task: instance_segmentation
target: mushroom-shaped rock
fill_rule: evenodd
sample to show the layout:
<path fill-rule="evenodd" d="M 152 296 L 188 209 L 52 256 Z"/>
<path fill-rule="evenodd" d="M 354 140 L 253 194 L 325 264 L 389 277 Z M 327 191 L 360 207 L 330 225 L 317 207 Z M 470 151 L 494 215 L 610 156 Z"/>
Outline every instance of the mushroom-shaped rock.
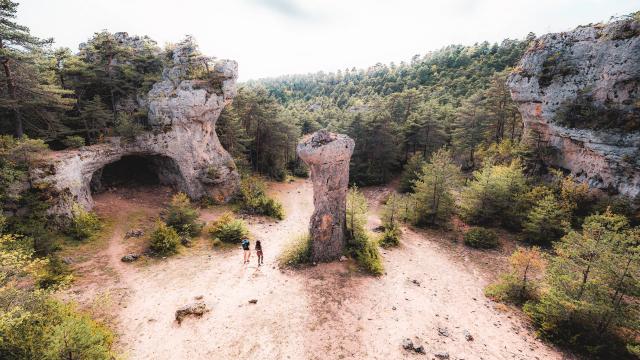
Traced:
<path fill-rule="evenodd" d="M 346 135 L 332 133 L 325 130 L 321 130 L 302 139 L 297 148 L 298 155 L 310 167 L 314 193 L 314 212 L 311 218 L 309 227 L 311 239 L 311 255 L 313 261 L 329 261 L 337 258 L 342 254 L 345 242 L 346 224 L 346 200 L 349 176 L 349 162 L 354 149 L 355 142 Z"/>

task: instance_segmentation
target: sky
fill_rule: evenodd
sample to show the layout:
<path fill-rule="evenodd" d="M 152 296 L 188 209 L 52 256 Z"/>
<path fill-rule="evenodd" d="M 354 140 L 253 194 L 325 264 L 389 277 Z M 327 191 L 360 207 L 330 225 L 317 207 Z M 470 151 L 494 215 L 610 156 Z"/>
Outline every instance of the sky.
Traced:
<path fill-rule="evenodd" d="M 523 39 L 529 32 L 540 34 L 569 30 L 579 25 L 598 22 L 640 10 L 640 1 L 636 0 L 13 0 L 19 2 L 18 22 L 29 27 L 35 36 L 55 38 L 55 45 L 75 49 L 95 32 L 105 29 L 112 32 L 125 31 L 132 35 L 148 35 L 161 45 L 180 41 L 187 33 L 194 36 L 204 54 L 238 61 L 241 81 L 288 74 L 296 74 L 352 68 L 366 68 L 377 63 L 408 61 L 414 54 L 424 54 L 450 44 L 470 45 L 481 41 L 498 42 L 505 38 Z"/>

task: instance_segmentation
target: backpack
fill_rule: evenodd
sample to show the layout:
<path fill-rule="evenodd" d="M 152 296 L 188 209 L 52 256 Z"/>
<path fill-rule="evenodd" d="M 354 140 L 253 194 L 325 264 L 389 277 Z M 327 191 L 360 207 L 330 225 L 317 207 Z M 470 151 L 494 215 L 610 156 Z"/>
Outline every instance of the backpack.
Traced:
<path fill-rule="evenodd" d="M 249 250 L 250 243 L 248 239 L 243 239 L 242 244 L 243 249 L 245 250 Z"/>

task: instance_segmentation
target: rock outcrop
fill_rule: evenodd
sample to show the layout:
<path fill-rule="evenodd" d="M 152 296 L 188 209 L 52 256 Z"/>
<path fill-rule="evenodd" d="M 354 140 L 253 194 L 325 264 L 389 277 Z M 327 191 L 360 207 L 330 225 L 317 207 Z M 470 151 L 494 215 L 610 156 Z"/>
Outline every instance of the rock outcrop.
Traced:
<path fill-rule="evenodd" d="M 221 145 L 215 131 L 215 124 L 222 110 L 236 96 L 237 62 L 227 60 L 220 60 L 212 64 L 212 68 L 205 79 L 191 79 L 187 76 L 190 52 L 195 50 L 190 38 L 176 46 L 172 54 L 173 65 L 164 69 L 162 80 L 153 86 L 144 102 L 148 108 L 148 129 L 132 139 L 117 137 L 107 138 L 104 143 L 78 149 L 52 152 L 31 174 L 35 184 L 46 184 L 56 192 L 57 203 L 53 205 L 52 212 L 60 214 L 69 214 L 72 204 L 76 202 L 88 209 L 92 208 L 91 183 L 99 184 L 100 173 L 105 166 L 127 156 L 138 156 L 148 159 L 157 173 L 160 182 L 172 185 L 192 198 L 200 198 L 207 195 L 224 202 L 236 191 L 239 183 L 239 176 L 232 158 Z"/>
<path fill-rule="evenodd" d="M 313 261 L 328 261 L 333 260 L 341 256 L 345 245 L 346 215 L 346 200 L 349 176 L 349 162 L 356 143 L 346 135 L 331 133 L 325 130 L 321 130 L 313 134 L 303 138 L 297 147 L 297 152 L 301 159 L 310 166 L 310 175 L 314 191 L 314 205 L 315 209 L 310 221 L 311 255 Z"/>
<path fill-rule="evenodd" d="M 590 186 L 629 196 L 638 199 L 640 194 L 640 20 L 637 14 L 633 17 L 622 18 L 609 23 L 584 26 L 569 32 L 544 35 L 534 41 L 508 80 L 513 100 L 517 102 L 524 121 L 526 132 L 534 135 L 555 151 L 547 161 L 552 165 L 569 170 L 580 180 L 588 182 Z"/>

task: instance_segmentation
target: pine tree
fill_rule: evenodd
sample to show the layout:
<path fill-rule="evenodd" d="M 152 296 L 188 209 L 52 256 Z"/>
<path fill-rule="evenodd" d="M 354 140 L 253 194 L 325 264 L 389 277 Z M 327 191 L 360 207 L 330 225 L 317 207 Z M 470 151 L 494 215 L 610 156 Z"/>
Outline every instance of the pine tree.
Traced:
<path fill-rule="evenodd" d="M 594 351 L 599 356 L 606 356 L 617 342 L 609 340 L 625 334 L 617 328 L 639 329 L 640 319 L 637 315 L 640 305 L 633 299 L 640 294 L 640 261 L 638 245 L 640 241 L 640 232 L 638 228 L 630 229 L 626 217 L 607 212 L 588 217 L 583 224 L 581 232 L 572 231 L 554 245 L 555 256 L 551 260 L 546 279 L 547 289 L 537 303 L 526 304 L 525 310 L 540 328 L 540 332 L 545 336 L 584 349 Z"/>
<path fill-rule="evenodd" d="M 399 187 L 399 191 L 403 193 L 409 192 L 413 192 L 413 188 L 415 183 L 420 177 L 422 174 L 422 170 L 425 164 L 424 158 L 420 152 L 411 156 L 405 165 L 403 171 L 401 175 Z"/>
<path fill-rule="evenodd" d="M 79 120 L 81 121 L 87 139 L 89 144 L 92 144 L 96 142 L 104 132 L 107 126 L 111 121 L 113 117 L 112 113 L 107 109 L 99 95 L 95 95 L 92 99 L 86 102 L 80 110 Z"/>
<path fill-rule="evenodd" d="M 247 153 L 251 140 L 242 126 L 240 117 L 233 105 L 226 106 L 216 123 L 216 131 L 221 144 L 232 156 L 238 165 L 245 166 L 248 164 Z"/>
<path fill-rule="evenodd" d="M 528 190 L 526 180 L 521 165 L 518 161 L 514 161 L 509 165 L 488 165 L 473 173 L 473 180 L 462 190 L 460 205 L 461 215 L 468 221 L 475 224 L 500 224 L 517 229 L 525 213 L 524 208 L 524 195 Z"/>
<path fill-rule="evenodd" d="M 491 82 L 489 87 L 485 92 L 486 100 L 485 107 L 488 117 L 488 127 L 491 131 L 490 135 L 496 143 L 500 143 L 505 137 L 505 133 L 508 133 L 510 140 L 515 140 L 520 134 L 520 124 L 522 124 L 515 102 L 512 100 L 509 88 L 506 84 L 507 78 L 512 69 L 508 68 L 502 71 L 494 73 L 491 77 Z"/>
<path fill-rule="evenodd" d="M 567 228 L 570 224 L 570 213 L 567 212 L 553 194 L 549 194 L 544 197 L 534 204 L 534 206 L 529 212 L 526 219 L 523 224 L 523 231 L 527 240 L 534 243 L 542 245 L 547 245 L 559 239 L 564 235 Z"/>
<path fill-rule="evenodd" d="M 510 302 L 518 304 L 522 304 L 530 300 L 537 299 L 546 262 L 539 248 L 535 247 L 531 248 L 519 248 L 510 256 L 509 261 L 510 270 L 506 273 L 501 275 L 499 280 L 485 289 L 487 296 L 499 301 Z"/>
<path fill-rule="evenodd" d="M 453 133 L 453 144 L 456 150 L 466 154 L 468 161 L 468 168 L 474 169 L 476 165 L 476 159 L 475 154 L 479 147 L 485 140 L 485 134 L 488 118 L 486 111 L 484 109 L 484 100 L 480 95 L 476 94 L 465 100 L 458 110 L 456 116 Z"/>
<path fill-rule="evenodd" d="M 14 128 L 13 132 L 16 137 L 22 137 L 25 132 L 25 123 L 34 118 L 38 118 L 49 124 L 49 128 L 56 128 L 59 124 L 58 120 L 47 111 L 52 108 L 65 109 L 71 103 L 63 98 L 64 92 L 56 84 L 48 83 L 43 77 L 44 65 L 44 59 L 48 56 L 45 51 L 47 46 L 52 43 L 54 39 L 40 39 L 31 35 L 28 28 L 15 22 L 18 4 L 9 0 L 0 0 L 0 60 L 3 70 L 0 82 L 4 83 L 4 91 L 0 92 L 0 107 L 13 121 Z M 40 127 L 34 124 L 31 128 L 37 133 L 42 134 Z"/>
<path fill-rule="evenodd" d="M 452 191 L 461 183 L 461 175 L 459 167 L 454 163 L 449 151 L 441 149 L 432 155 L 431 160 L 422 168 L 422 174 L 415 183 L 414 190 L 412 197 L 416 204 L 414 224 L 423 225 L 427 225 L 431 226 L 444 224 L 449 220 L 454 210 L 455 205 Z"/>
<path fill-rule="evenodd" d="M 446 135 L 444 131 L 444 127 L 437 114 L 436 105 L 432 103 L 423 103 L 413 112 L 409 115 L 404 128 L 405 161 L 408 153 L 422 152 L 423 157 L 427 158 L 430 152 L 442 145 L 445 141 Z"/>

